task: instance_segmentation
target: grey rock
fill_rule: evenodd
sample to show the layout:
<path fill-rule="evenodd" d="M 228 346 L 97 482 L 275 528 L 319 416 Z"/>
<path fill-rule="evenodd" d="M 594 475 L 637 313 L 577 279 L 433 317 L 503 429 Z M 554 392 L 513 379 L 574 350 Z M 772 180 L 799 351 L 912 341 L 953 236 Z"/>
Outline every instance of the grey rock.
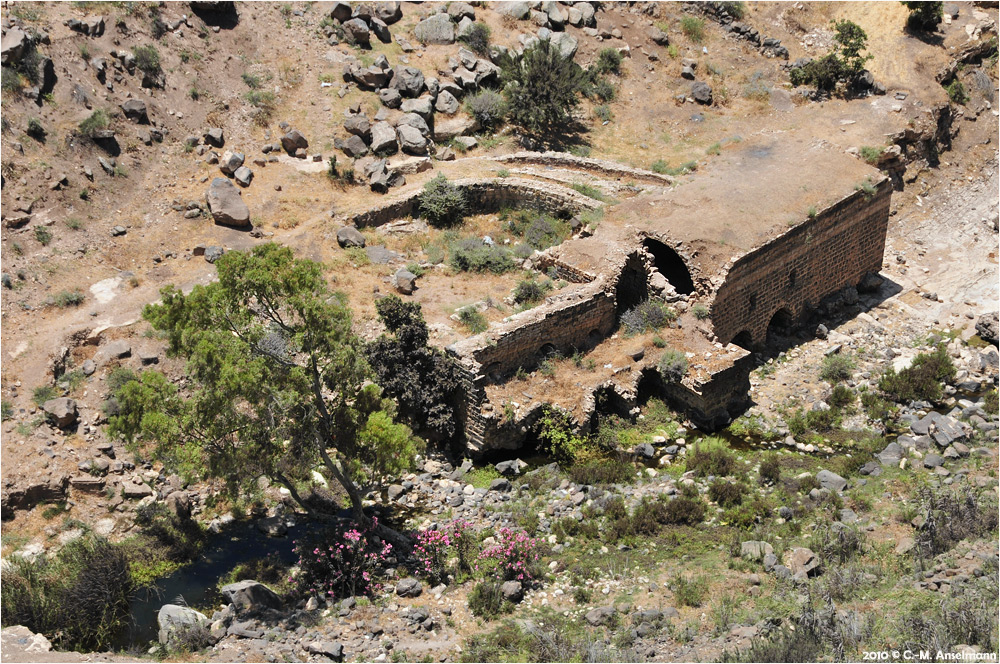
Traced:
<path fill-rule="evenodd" d="M 434 108 L 432 100 L 429 97 L 425 96 L 417 98 L 404 100 L 401 105 L 401 110 L 405 113 L 413 113 L 421 116 L 424 120 L 429 122 L 432 117 Z"/>
<path fill-rule="evenodd" d="M 357 247 L 364 248 L 366 244 L 366 240 L 363 234 L 354 226 L 344 226 L 337 231 L 337 241 L 340 247 L 344 248 Z"/>
<path fill-rule="evenodd" d="M 99 350 L 95 357 L 99 364 L 103 364 L 111 360 L 119 359 L 123 359 L 131 356 L 132 350 L 130 343 L 126 340 L 120 339 L 108 343 Z"/>
<path fill-rule="evenodd" d="M 425 79 L 422 71 L 413 67 L 401 66 L 396 66 L 393 71 L 394 72 L 390 86 L 399 92 L 403 97 L 414 98 L 419 96 L 425 87 Z"/>
<path fill-rule="evenodd" d="M 710 86 L 707 83 L 699 81 L 692 84 L 691 89 L 691 96 L 697 103 L 705 105 L 711 105 L 713 101 L 712 90 Z"/>
<path fill-rule="evenodd" d="M 11 65 L 19 62 L 30 46 L 31 42 L 31 38 L 26 32 L 15 26 L 10 26 L 4 33 L 0 45 L 0 58 L 5 65 Z"/>
<path fill-rule="evenodd" d="M 456 37 L 455 30 L 455 26 L 451 18 L 448 14 L 435 14 L 417 24 L 414 30 L 414 36 L 421 42 L 425 44 L 432 44 L 445 45 L 454 43 Z"/>
<path fill-rule="evenodd" d="M 400 107 L 402 103 L 402 97 L 399 90 L 392 88 L 386 88 L 378 91 L 379 97 L 383 105 L 388 108 L 395 109 Z"/>
<path fill-rule="evenodd" d="M 370 45 L 371 34 L 368 24 L 360 18 L 353 18 L 342 24 L 345 34 L 350 43 L 365 46 Z"/>
<path fill-rule="evenodd" d="M 801 547 L 793 548 L 788 556 L 788 567 L 793 575 L 803 574 L 807 576 L 813 575 L 818 573 L 821 565 L 820 559 L 814 552 L 807 548 Z"/>
<path fill-rule="evenodd" d="M 762 541 L 745 541 L 741 543 L 741 558 L 749 560 L 760 561 L 764 560 L 767 555 L 773 554 L 773 547 L 768 542 Z"/>
<path fill-rule="evenodd" d="M 77 405 L 74 399 L 63 397 L 51 399 L 44 402 L 41 407 L 48 417 L 50 421 L 60 428 L 67 428 L 77 423 L 79 416 Z"/>
<path fill-rule="evenodd" d="M 226 178 L 214 178 L 206 194 L 206 201 L 210 212 L 216 223 L 240 227 L 250 225 L 250 214 L 245 202 L 241 198 L 239 190 Z"/>
<path fill-rule="evenodd" d="M 203 139 L 205 143 L 214 147 L 219 148 L 223 147 L 225 142 L 224 132 L 222 128 L 209 128 L 203 135 Z"/>
<path fill-rule="evenodd" d="M 253 178 L 254 174 L 250 168 L 246 166 L 238 167 L 233 174 L 235 180 L 240 186 L 245 187 L 249 186 Z"/>
<path fill-rule="evenodd" d="M 398 148 L 396 132 L 388 122 L 381 121 L 375 123 L 371 130 L 371 151 L 378 155 L 387 155 L 395 153 Z"/>
<path fill-rule="evenodd" d="M 839 492 L 843 491 L 847 485 L 847 480 L 840 476 L 826 469 L 820 471 L 816 474 L 816 478 L 822 487 L 829 490 Z"/>
<path fill-rule="evenodd" d="M 348 21 L 352 15 L 352 8 L 350 3 L 346 2 L 335 2 L 330 12 L 330 17 L 341 23 Z"/>
<path fill-rule="evenodd" d="M 412 273 L 404 268 L 397 271 L 394 276 L 394 280 L 398 291 L 403 294 L 408 295 L 412 294 L 416 287 L 416 281 L 417 277 Z"/>
<path fill-rule="evenodd" d="M 427 153 L 427 140 L 423 134 L 416 128 L 408 124 L 404 124 L 397 127 L 397 132 L 401 149 L 408 154 L 420 155 Z"/>
<path fill-rule="evenodd" d="M 357 159 L 364 156 L 368 153 L 368 147 L 364 140 L 361 137 L 353 135 L 343 142 L 342 147 L 344 153 L 353 158 Z"/>
<path fill-rule="evenodd" d="M 522 584 L 518 581 L 507 581 L 502 584 L 500 589 L 501 593 L 505 600 L 514 603 L 520 602 L 523 597 L 523 589 Z"/>
<path fill-rule="evenodd" d="M 291 130 L 281 137 L 281 142 L 282 148 L 289 154 L 294 156 L 298 149 L 308 149 L 308 140 L 297 130 Z"/>
<path fill-rule="evenodd" d="M 203 256 L 206 262 L 213 264 L 224 255 L 225 251 L 223 247 L 213 245 L 205 248 Z"/>
<path fill-rule="evenodd" d="M 96 363 L 91 359 L 87 359 L 83 364 L 81 368 L 84 375 L 89 376 L 95 373 L 96 369 Z"/>
<path fill-rule="evenodd" d="M 531 9 L 531 3 L 527 2 L 506 2 L 499 3 L 493 7 L 497 13 L 514 17 L 515 19 L 522 20 L 529 18 Z"/>
<path fill-rule="evenodd" d="M 448 13 L 454 21 L 459 21 L 463 18 L 467 18 L 471 20 L 475 20 L 475 9 L 469 4 L 465 2 L 451 2 L 448 6 L 447 11 Z"/>
<path fill-rule="evenodd" d="M 887 467 L 892 466 L 897 466 L 903 457 L 905 452 L 901 445 L 895 441 L 887 445 L 877 456 L 877 457 L 882 465 Z"/>
<path fill-rule="evenodd" d="M 267 517 L 259 519 L 256 524 L 259 531 L 271 537 L 279 537 L 284 536 L 287 532 L 287 527 L 283 518 L 278 515 L 273 517 Z"/>
<path fill-rule="evenodd" d="M 388 264 L 400 259 L 399 255 L 394 252 L 387 249 L 383 246 L 366 246 L 366 254 L 370 262 L 376 264 Z"/>
<path fill-rule="evenodd" d="M 634 453 L 639 457 L 646 459 L 652 459 L 655 455 L 655 451 L 653 447 L 650 443 L 642 443 L 634 447 Z"/>
<path fill-rule="evenodd" d="M 306 649 L 309 653 L 326 657 L 336 662 L 343 661 L 344 648 L 342 644 L 329 641 L 316 641 L 307 645 Z"/>
<path fill-rule="evenodd" d="M 945 459 L 939 455 L 934 453 L 930 453 L 923 457 L 923 464 L 925 468 L 934 469 L 943 466 Z"/>
<path fill-rule="evenodd" d="M 203 614 L 188 607 L 166 604 L 161 607 L 157 615 L 157 620 L 159 629 L 158 638 L 160 643 L 169 647 L 183 643 L 188 640 L 188 635 L 192 632 L 205 631 L 209 625 L 208 617 Z"/>
<path fill-rule="evenodd" d="M 460 104 L 453 94 L 445 90 L 440 92 L 435 103 L 434 108 L 437 112 L 443 113 L 449 115 L 456 113 L 460 108 Z"/>
<path fill-rule="evenodd" d="M 226 585 L 220 589 L 221 594 L 227 598 L 238 610 L 251 612 L 263 609 L 279 609 L 283 605 L 279 596 L 265 585 L 254 580 L 245 580 L 239 582 Z"/>
<path fill-rule="evenodd" d="M 392 39 L 391 32 L 386 23 L 379 18 L 373 17 L 370 21 L 370 26 L 371 30 L 379 41 L 385 44 L 391 43 Z"/>
<path fill-rule="evenodd" d="M 398 596 L 408 598 L 413 597 L 417 597 L 423 592 L 422 584 L 416 578 L 410 577 L 401 579 L 396 585 L 395 591 Z"/>
<path fill-rule="evenodd" d="M 572 35 L 566 32 L 558 32 L 553 34 L 550 40 L 551 44 L 556 47 L 560 54 L 565 58 L 574 58 L 578 49 L 578 40 Z"/>
<path fill-rule="evenodd" d="M 126 118 L 133 122 L 141 124 L 148 124 L 147 106 L 143 101 L 136 99 L 131 99 L 120 105 Z"/>
<path fill-rule="evenodd" d="M 344 119 L 344 128 L 349 133 L 366 139 L 370 135 L 371 129 L 371 124 L 369 120 L 364 114 L 358 113 L 353 113 Z"/>
<path fill-rule="evenodd" d="M 168 510 L 178 518 L 184 520 L 189 518 L 191 514 L 191 504 L 190 495 L 185 491 L 173 491 L 167 497 L 165 502 Z M 108 463 L 106 459 L 103 462 Z"/>
<path fill-rule="evenodd" d="M 225 174 L 231 176 L 235 173 L 236 170 L 243 166 L 245 159 L 245 155 L 242 153 L 237 153 L 229 151 L 226 151 L 222 156 L 219 163 L 220 170 Z"/>
<path fill-rule="evenodd" d="M 591 626 L 600 626 L 605 624 L 616 612 L 615 606 L 606 606 L 592 609 L 585 614 L 585 619 Z"/>
<path fill-rule="evenodd" d="M 497 478 L 492 481 L 489 487 L 489 492 L 508 493 L 512 490 L 512 486 L 509 480 L 502 478 Z"/>

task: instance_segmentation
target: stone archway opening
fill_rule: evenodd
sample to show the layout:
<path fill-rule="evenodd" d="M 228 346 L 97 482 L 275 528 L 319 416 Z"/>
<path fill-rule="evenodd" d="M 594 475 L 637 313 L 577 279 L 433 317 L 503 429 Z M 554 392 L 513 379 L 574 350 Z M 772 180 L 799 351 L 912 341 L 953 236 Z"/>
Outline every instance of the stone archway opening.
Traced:
<path fill-rule="evenodd" d="M 648 276 L 642 260 L 638 254 L 631 254 L 626 261 L 618 280 L 615 296 L 616 300 L 616 316 L 620 319 L 623 314 L 649 298 Z"/>
<path fill-rule="evenodd" d="M 754 350 L 755 346 L 752 336 L 748 330 L 743 330 L 733 337 L 731 343 L 752 352 Z"/>
<path fill-rule="evenodd" d="M 686 264 L 679 254 L 671 247 L 657 240 L 650 238 L 646 238 L 643 243 L 644 248 L 653 256 L 655 267 L 671 285 L 677 294 L 688 295 L 695 291 L 694 283 Z"/>
<path fill-rule="evenodd" d="M 795 320 L 790 311 L 786 308 L 780 308 L 773 315 L 768 325 L 766 335 L 766 345 L 768 349 L 778 350 L 782 350 L 790 346 L 794 332 L 796 327 Z"/>

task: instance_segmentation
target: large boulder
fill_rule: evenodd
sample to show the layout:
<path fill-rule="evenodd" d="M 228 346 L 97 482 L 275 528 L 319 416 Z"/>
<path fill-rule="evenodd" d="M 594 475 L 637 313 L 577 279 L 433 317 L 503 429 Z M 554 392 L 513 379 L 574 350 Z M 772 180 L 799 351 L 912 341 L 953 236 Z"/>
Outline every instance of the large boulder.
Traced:
<path fill-rule="evenodd" d="M 418 597 L 422 592 L 422 585 L 418 579 L 412 577 L 408 577 L 400 580 L 395 587 L 395 591 L 398 596 L 406 598 Z"/>
<path fill-rule="evenodd" d="M 526 20 L 530 15 L 531 3 L 527 2 L 505 2 L 494 5 L 495 11 L 501 14 L 511 16 L 519 20 Z"/>
<path fill-rule="evenodd" d="M 740 557 L 747 560 L 762 561 L 768 555 L 773 553 L 773 548 L 768 542 L 762 541 L 755 541 L 751 540 L 741 542 L 741 548 Z"/>
<path fill-rule="evenodd" d="M 220 591 L 238 610 L 252 612 L 269 608 L 276 609 L 282 607 L 282 601 L 276 593 L 266 586 L 254 580 L 246 580 L 223 586 Z"/>
<path fill-rule="evenodd" d="M 361 113 L 352 113 L 345 118 L 344 123 L 344 127 L 347 132 L 365 139 L 369 136 L 371 129 L 371 123 L 367 117 Z"/>
<path fill-rule="evenodd" d="M 368 151 L 368 147 L 363 138 L 352 134 L 351 136 L 339 145 L 346 155 L 355 159 L 361 158 L 366 155 Z"/>
<path fill-rule="evenodd" d="M 397 127 L 397 132 L 401 149 L 408 154 L 420 155 L 427 153 L 427 140 L 420 130 L 408 124 L 402 124 Z"/>
<path fill-rule="evenodd" d="M 227 178 L 214 178 L 206 194 L 206 201 L 210 212 L 215 222 L 220 224 L 237 227 L 242 227 L 250 225 L 250 215 L 248 207 L 242 199 L 239 190 Z"/>
<path fill-rule="evenodd" d="M 980 316 L 976 324 L 976 331 L 983 340 L 998 346 L 998 338 L 1000 331 L 1000 314 L 994 312 Z"/>
<path fill-rule="evenodd" d="M 353 44 L 366 46 L 370 45 L 370 30 L 368 25 L 360 18 L 354 18 L 345 22 L 342 26 L 349 42 Z"/>
<path fill-rule="evenodd" d="M 432 16 L 418 23 L 414 30 L 414 36 L 420 41 L 425 44 L 453 44 L 455 41 L 455 26 L 451 18 L 448 14 L 440 13 Z"/>
<path fill-rule="evenodd" d="M 393 75 L 390 87 L 399 91 L 401 96 L 413 98 L 419 96 L 425 87 L 425 79 L 422 71 L 416 68 L 403 66 L 396 66 L 393 71 Z"/>
<path fill-rule="evenodd" d="M 394 278 L 395 284 L 398 291 L 403 294 L 408 295 L 412 294 L 416 287 L 416 281 L 417 277 L 407 269 L 403 268 L 395 273 Z"/>
<path fill-rule="evenodd" d="M 711 105 L 713 101 L 712 90 L 710 86 L 707 83 L 699 81 L 692 84 L 691 89 L 691 96 L 697 103 L 705 105 Z"/>
<path fill-rule="evenodd" d="M 406 125 L 417 129 L 422 135 L 427 136 L 430 134 L 430 130 L 426 120 L 419 115 L 414 113 L 408 113 L 401 115 L 397 122 L 397 127 Z"/>
<path fill-rule="evenodd" d="M 2 59 L 2 64 L 7 65 L 15 64 L 19 62 L 30 46 L 31 40 L 28 34 L 16 26 L 11 26 L 5 31 L 0 42 L 0 59 Z"/>
<path fill-rule="evenodd" d="M 801 547 L 797 547 L 792 549 L 786 556 L 786 562 L 793 575 L 800 575 L 807 576 L 818 574 L 821 566 L 821 562 L 819 558 L 814 552 L 807 548 Z"/>
<path fill-rule="evenodd" d="M 203 639 L 209 624 L 209 620 L 207 616 L 191 608 L 172 604 L 167 604 L 162 606 L 158 613 L 157 618 L 159 629 L 158 639 L 161 644 L 171 647 Z"/>
<path fill-rule="evenodd" d="M 42 409 L 53 423 L 60 428 L 67 428 L 77 423 L 79 416 L 77 405 L 74 399 L 63 397 L 47 400 L 42 405 Z"/>
<path fill-rule="evenodd" d="M 393 154 L 398 150 L 396 132 L 388 122 L 380 121 L 374 124 L 371 129 L 371 151 L 376 154 L 381 155 Z"/>
<path fill-rule="evenodd" d="M 404 113 L 414 113 L 421 116 L 426 121 L 430 122 L 433 114 L 433 102 L 429 96 L 425 96 L 413 99 L 407 99 L 403 101 L 400 110 Z"/>
<path fill-rule="evenodd" d="M 136 99 L 132 99 L 121 104 L 122 111 L 128 120 L 141 124 L 148 124 L 149 122 L 146 103 L 141 100 Z"/>
<path fill-rule="evenodd" d="M 572 58 L 576 55 L 578 48 L 578 40 L 573 36 L 566 32 L 557 32 L 552 35 L 551 40 L 552 45 L 555 46 L 562 56 L 566 58 Z"/>
<path fill-rule="evenodd" d="M 308 142 L 302 133 L 297 130 L 291 130 L 281 137 L 281 142 L 282 148 L 289 154 L 294 156 L 298 149 L 308 149 Z"/>
<path fill-rule="evenodd" d="M 840 492 L 844 490 L 847 486 L 847 480 L 833 472 L 823 469 L 816 474 L 816 478 L 822 487 L 831 491 Z"/>
<path fill-rule="evenodd" d="M 355 247 L 364 248 L 366 244 L 366 240 L 363 234 L 354 226 L 344 226 L 337 231 L 337 239 L 338 245 L 342 248 L 348 248 Z"/>
<path fill-rule="evenodd" d="M 230 151 L 226 151 L 219 160 L 219 167 L 222 172 L 229 176 L 233 176 L 237 170 L 243 166 L 245 159 L 245 155 L 242 153 L 238 153 Z"/>
<path fill-rule="evenodd" d="M 438 112 L 449 115 L 453 115 L 460 110 L 460 104 L 454 95 L 446 90 L 443 90 L 438 94 L 434 108 Z"/>

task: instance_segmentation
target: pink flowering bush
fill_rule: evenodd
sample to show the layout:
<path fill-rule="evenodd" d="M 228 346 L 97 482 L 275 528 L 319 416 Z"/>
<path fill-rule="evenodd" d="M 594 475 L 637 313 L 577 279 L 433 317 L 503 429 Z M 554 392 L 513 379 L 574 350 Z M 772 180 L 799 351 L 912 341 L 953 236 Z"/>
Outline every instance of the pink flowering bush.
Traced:
<path fill-rule="evenodd" d="M 528 585 L 539 576 L 538 563 L 540 556 L 540 542 L 523 531 L 517 531 L 501 526 L 495 535 L 496 543 L 482 550 L 475 565 L 475 569 L 486 576 L 491 576 L 502 582 L 516 580 Z"/>
<path fill-rule="evenodd" d="M 340 525 L 327 530 L 323 535 L 303 543 L 296 543 L 296 551 L 300 573 L 290 580 L 300 594 L 322 596 L 335 599 L 361 595 L 374 596 L 383 588 L 378 577 L 392 551 L 392 545 L 375 537 L 373 533 L 378 521 L 374 518 L 372 524 L 363 530 L 352 524 Z"/>
<path fill-rule="evenodd" d="M 463 520 L 455 520 L 445 529 L 423 531 L 416 535 L 416 542 L 413 549 L 413 555 L 417 562 L 417 573 L 434 583 L 444 581 L 450 571 L 454 571 L 458 575 L 471 573 L 473 561 L 478 551 L 478 541 L 471 524 Z M 449 563 L 453 556 L 456 561 L 456 570 L 449 570 Z"/>

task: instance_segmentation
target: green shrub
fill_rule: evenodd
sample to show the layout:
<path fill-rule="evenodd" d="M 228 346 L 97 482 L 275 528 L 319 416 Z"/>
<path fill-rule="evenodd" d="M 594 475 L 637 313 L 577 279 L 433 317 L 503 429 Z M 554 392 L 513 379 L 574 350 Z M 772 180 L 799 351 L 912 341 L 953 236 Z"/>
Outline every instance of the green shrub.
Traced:
<path fill-rule="evenodd" d="M 692 313 L 697 320 L 707 320 L 710 316 L 710 311 L 708 307 L 702 304 L 697 304 L 692 307 Z"/>
<path fill-rule="evenodd" d="M 501 589 L 501 582 L 496 579 L 487 579 L 477 583 L 473 588 L 468 597 L 468 606 L 473 615 L 490 620 L 494 619 L 513 610 L 513 605 L 504 598 Z"/>
<path fill-rule="evenodd" d="M 708 579 L 703 576 L 679 576 L 673 580 L 670 586 L 676 600 L 681 606 L 700 607 L 705 599 L 708 592 Z"/>
<path fill-rule="evenodd" d="M 647 299 L 622 314 L 620 322 L 628 337 L 647 331 L 657 330 L 676 318 L 676 314 L 661 303 L 654 300 Z"/>
<path fill-rule="evenodd" d="M 731 482 L 717 478 L 710 485 L 708 494 L 710 499 L 714 501 L 724 508 L 732 507 L 741 504 L 748 489 L 745 485 L 739 482 Z"/>
<path fill-rule="evenodd" d="M 553 457 L 559 463 L 565 465 L 572 465 L 581 454 L 589 449 L 589 444 L 587 439 L 576 434 L 572 430 L 571 422 L 565 414 L 553 408 L 546 408 L 538 423 L 538 438 L 541 448 Z"/>
<path fill-rule="evenodd" d="M 485 316 L 473 306 L 468 306 L 460 309 L 456 312 L 461 323 L 472 333 L 477 334 L 482 332 L 488 329 L 488 322 Z"/>
<path fill-rule="evenodd" d="M 599 73 L 609 73 L 620 74 L 620 68 L 623 60 L 623 56 L 619 50 L 610 46 L 599 51 L 597 59 L 590 69 Z"/>
<path fill-rule="evenodd" d="M 5 94 L 19 92 L 22 88 L 24 84 L 21 76 L 14 68 L 4 65 L 0 71 L 0 89 Z"/>
<path fill-rule="evenodd" d="M 738 468 L 737 458 L 730 450 L 729 446 L 724 440 L 713 437 L 706 437 L 691 446 L 686 457 L 686 470 L 694 472 L 696 476 L 701 477 L 712 475 L 719 477 L 733 475 Z"/>
<path fill-rule="evenodd" d="M 769 454 L 762 459 L 759 469 L 759 480 L 761 484 L 769 484 L 776 485 L 780 481 L 781 475 L 781 466 L 779 457 L 775 454 Z"/>
<path fill-rule="evenodd" d="M 610 122 L 613 118 L 613 114 L 610 108 L 606 105 L 599 105 L 594 108 L 594 115 L 601 123 Z M 597 200 L 604 200 L 603 195 Z M 574 185 L 574 188 L 576 188 L 583 185 Z"/>
<path fill-rule="evenodd" d="M 943 18 L 943 2 L 923 1 L 907 0 L 900 3 L 910 10 L 907 20 L 907 27 L 913 30 L 931 32 L 935 31 Z"/>
<path fill-rule="evenodd" d="M 458 39 L 467 45 L 469 49 L 481 56 L 487 57 L 489 53 L 491 30 L 489 26 L 480 22 L 474 22 L 466 33 Z"/>
<path fill-rule="evenodd" d="M 28 136 L 40 141 L 44 140 L 46 133 L 45 129 L 37 118 L 32 117 L 28 121 L 27 126 L 25 131 Z"/>
<path fill-rule="evenodd" d="M 436 227 L 446 227 L 455 225 L 462 222 L 467 213 L 467 202 L 464 192 L 458 187 L 448 181 L 443 172 L 426 183 L 420 198 L 419 206 L 420 214 L 432 225 Z"/>
<path fill-rule="evenodd" d="M 568 468 L 567 473 L 571 481 L 578 484 L 591 485 L 624 484 L 632 482 L 635 476 L 635 469 L 632 463 L 615 455 L 615 456 L 591 458 L 575 463 Z"/>
<path fill-rule="evenodd" d="M 110 124 L 109 118 L 106 112 L 102 109 L 96 109 L 93 113 L 80 123 L 78 128 L 80 133 L 85 136 L 93 138 L 97 132 L 107 129 Z"/>
<path fill-rule="evenodd" d="M 614 101 L 617 96 L 617 89 L 611 81 L 604 77 L 598 77 L 592 81 L 587 89 L 588 97 L 595 97 L 604 102 L 609 102 Z M 608 113 L 610 116 L 610 108 Z"/>
<path fill-rule="evenodd" d="M 855 191 L 859 191 L 863 192 L 866 198 L 872 198 L 877 192 L 877 188 L 868 177 L 867 179 L 855 185 Z"/>
<path fill-rule="evenodd" d="M 0 403 L 0 418 L 3 421 L 11 420 L 14 416 L 15 411 L 14 404 L 10 401 L 4 398 Z"/>
<path fill-rule="evenodd" d="M 466 111 L 475 118 L 484 131 L 492 131 L 502 125 L 507 114 L 507 103 L 503 95 L 493 90 L 486 88 L 466 98 L 465 105 Z"/>
<path fill-rule="evenodd" d="M 984 411 L 995 416 L 1000 410 L 1000 399 L 998 399 L 998 390 L 994 388 L 986 392 L 982 397 Z"/>
<path fill-rule="evenodd" d="M 562 55 L 561 51 L 548 40 L 541 40 L 519 54 L 507 53 L 500 62 L 504 92 L 510 119 L 513 123 L 532 133 L 543 134 L 561 130 L 571 124 L 571 112 L 579 104 L 579 92 L 585 79 L 584 71 L 569 57 Z"/>
<path fill-rule="evenodd" d="M 140 379 L 140 375 L 128 367 L 120 366 L 111 370 L 106 379 L 106 383 L 109 394 L 114 395 L 126 384 L 131 381 Z"/>
<path fill-rule="evenodd" d="M 571 233 L 569 225 L 564 221 L 547 214 L 532 210 L 520 210 L 506 223 L 511 232 L 522 237 L 531 248 L 542 250 L 562 243 Z M 527 259 L 530 253 L 522 257 Z"/>
<path fill-rule="evenodd" d="M 828 402 L 831 408 L 842 410 L 850 410 L 856 400 L 856 395 L 854 391 L 845 385 L 838 384 L 833 389 Z"/>
<path fill-rule="evenodd" d="M 497 244 L 487 245 L 478 238 L 473 237 L 461 240 L 451 245 L 449 253 L 449 264 L 455 270 L 468 272 L 502 274 L 516 268 L 509 249 Z"/>
<path fill-rule="evenodd" d="M 575 183 L 571 185 L 574 190 L 590 198 L 600 201 L 604 201 L 606 200 L 600 189 L 596 187 L 582 183 Z"/>
<path fill-rule="evenodd" d="M 743 19 L 745 15 L 746 5 L 743 1 L 724 0 L 716 2 L 716 5 L 721 9 L 728 13 L 734 19 L 738 21 Z"/>
<path fill-rule="evenodd" d="M 954 103 L 964 105 L 970 100 L 964 84 L 959 79 L 954 78 L 945 88 L 950 100 Z"/>
<path fill-rule="evenodd" d="M 249 90 L 244 96 L 245 101 L 255 109 L 252 115 L 254 122 L 260 126 L 266 126 L 271 117 L 276 110 L 276 98 L 274 92 L 267 90 Z"/>
<path fill-rule="evenodd" d="M 552 288 L 551 281 L 540 282 L 531 278 L 520 281 L 515 288 L 513 294 L 514 302 L 518 304 L 533 304 L 542 300 Z"/>
<path fill-rule="evenodd" d="M 682 496 L 664 502 L 662 509 L 658 516 L 658 522 L 664 525 L 686 525 L 693 526 L 703 521 L 705 517 L 705 505 L 703 501 L 697 498 L 689 496 Z"/>
<path fill-rule="evenodd" d="M 812 60 L 800 67 L 792 67 L 789 71 L 792 86 L 800 86 L 811 85 L 819 90 L 828 92 L 833 90 L 840 79 L 845 77 L 847 72 L 842 61 L 837 57 L 836 53 L 829 53 L 828 55 Z"/>
<path fill-rule="evenodd" d="M 691 16 L 684 16 L 681 21 L 681 32 L 695 43 L 701 43 L 704 38 L 704 31 L 705 23 L 703 19 Z"/>
<path fill-rule="evenodd" d="M 34 561 L 15 556 L 6 560 L 2 572 L 2 621 L 4 625 L 23 625 L 32 631 L 45 634 L 58 648 L 96 650 L 109 648 L 120 630 L 128 624 L 130 603 L 134 589 L 130 574 L 130 564 L 123 550 L 98 537 L 87 536 L 68 543 L 52 560 L 43 556 Z"/>
<path fill-rule="evenodd" d="M 951 380 L 956 375 L 956 370 L 945 346 L 941 343 L 933 353 L 922 353 L 916 356 L 910 366 L 897 373 L 891 366 L 879 380 L 879 388 L 889 398 L 898 403 L 920 400 L 935 401 L 941 398 L 942 392 L 941 381 Z"/>
<path fill-rule="evenodd" d="M 141 71 L 151 77 L 157 77 L 162 74 L 159 51 L 152 45 L 139 45 L 132 48 L 136 67 Z"/>
<path fill-rule="evenodd" d="M 65 308 L 71 306 L 79 306 L 85 299 L 85 294 L 79 289 L 70 291 L 68 290 L 59 292 L 53 297 L 52 302 L 56 307 Z"/>
<path fill-rule="evenodd" d="M 832 383 L 836 383 L 848 380 L 851 378 L 855 363 L 854 358 L 847 354 L 838 353 L 824 357 L 822 363 L 819 377 L 823 380 Z"/>
<path fill-rule="evenodd" d="M 59 394 L 55 387 L 48 385 L 41 385 L 33 390 L 32 399 L 36 406 L 40 407 L 45 402 L 59 396 Z"/>
<path fill-rule="evenodd" d="M 672 167 L 664 160 L 661 159 L 654 162 L 650 167 L 652 171 L 660 174 L 664 174 L 672 176 L 684 175 L 693 172 L 697 170 L 697 162 L 693 160 L 685 162 L 677 167 Z"/>
<path fill-rule="evenodd" d="M 37 241 L 44 246 L 48 245 L 52 239 L 52 234 L 50 230 L 43 226 L 36 226 L 34 229 L 34 236 Z"/>
<path fill-rule="evenodd" d="M 666 383 L 675 383 L 680 382 L 687 373 L 688 369 L 688 359 L 683 351 L 668 348 L 663 352 L 658 363 L 658 369 L 661 376 Z"/>
<path fill-rule="evenodd" d="M 862 146 L 860 149 L 860 155 L 866 162 L 873 165 L 878 163 L 878 161 L 884 151 L 884 147 L 876 146 Z"/>

